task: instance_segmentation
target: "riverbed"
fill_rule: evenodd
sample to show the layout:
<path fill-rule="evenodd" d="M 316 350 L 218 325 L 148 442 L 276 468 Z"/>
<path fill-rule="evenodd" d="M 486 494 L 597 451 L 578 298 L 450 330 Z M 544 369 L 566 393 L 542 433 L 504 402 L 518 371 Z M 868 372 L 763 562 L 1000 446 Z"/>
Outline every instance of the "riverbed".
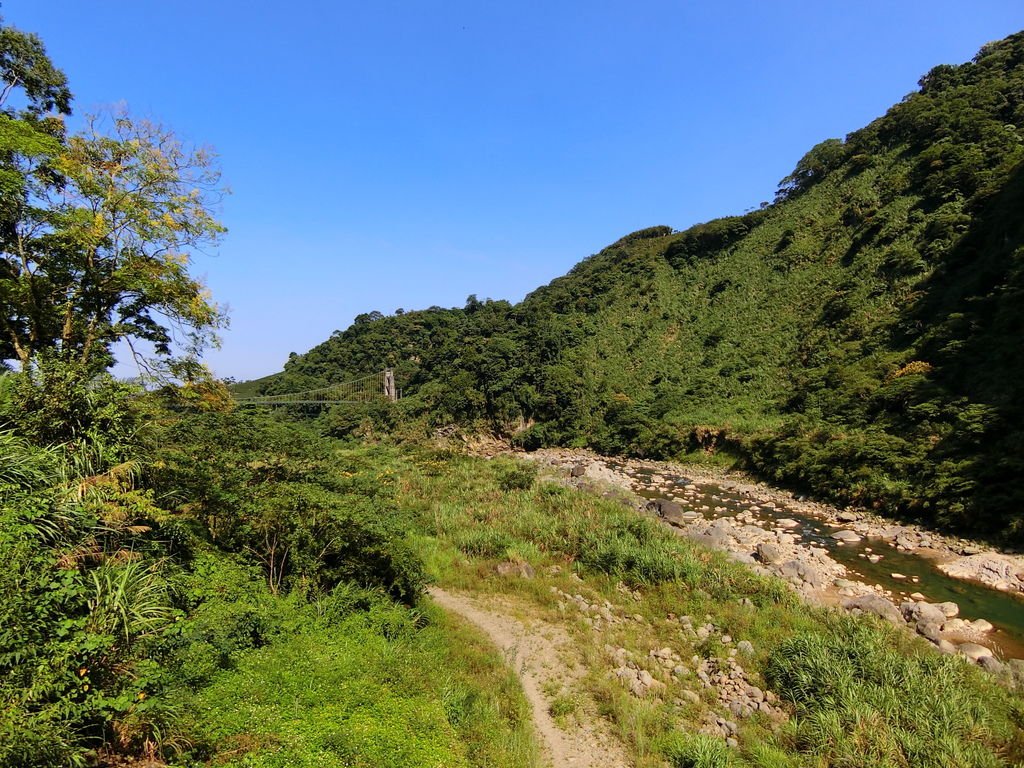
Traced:
<path fill-rule="evenodd" d="M 884 597 L 897 607 L 918 602 L 932 604 L 956 603 L 959 613 L 942 626 L 944 642 L 940 647 L 948 649 L 966 641 L 983 645 L 1003 659 L 1024 659 L 1024 598 L 1012 588 L 996 589 L 976 581 L 949 576 L 939 568 L 962 552 L 985 552 L 983 546 L 913 527 L 901 526 L 861 511 L 842 510 L 801 498 L 743 477 L 714 476 L 686 467 L 662 463 L 609 458 L 573 451 L 544 451 L 533 457 L 561 468 L 583 480 L 602 482 L 630 490 L 657 510 L 659 501 L 671 502 L 675 527 L 683 534 L 729 551 L 736 558 L 762 569 L 757 554 L 767 541 L 784 547 L 793 585 L 812 601 L 835 604 L 868 594 Z"/>

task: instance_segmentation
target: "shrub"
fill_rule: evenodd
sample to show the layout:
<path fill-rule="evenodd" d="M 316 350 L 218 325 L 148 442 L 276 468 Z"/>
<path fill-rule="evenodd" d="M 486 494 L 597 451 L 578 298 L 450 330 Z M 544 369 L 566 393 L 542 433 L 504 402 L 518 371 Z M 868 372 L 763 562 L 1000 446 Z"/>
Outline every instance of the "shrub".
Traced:
<path fill-rule="evenodd" d="M 521 462 L 498 471 L 498 485 L 505 492 L 530 489 L 535 483 L 538 471 L 536 466 L 532 463 Z"/>

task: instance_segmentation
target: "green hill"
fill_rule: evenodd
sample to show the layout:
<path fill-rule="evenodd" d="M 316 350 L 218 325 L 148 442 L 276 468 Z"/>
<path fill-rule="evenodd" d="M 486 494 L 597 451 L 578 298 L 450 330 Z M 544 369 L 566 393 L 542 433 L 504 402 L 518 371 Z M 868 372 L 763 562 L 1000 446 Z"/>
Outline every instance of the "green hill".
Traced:
<path fill-rule="evenodd" d="M 1024 32 L 985 47 L 970 64 L 936 67 L 921 80 L 919 89 L 862 130 L 814 146 L 781 184 L 774 203 L 754 212 L 701 224 L 681 233 L 659 226 L 627 235 L 516 305 L 471 297 L 463 309 L 435 308 L 388 317 L 373 312 L 288 364 L 258 388 L 265 392 L 286 391 L 395 365 L 406 399 L 397 407 L 432 424 L 480 424 L 513 434 L 526 447 L 548 444 L 589 445 L 601 451 L 667 457 L 698 451 L 729 450 L 766 475 L 835 499 L 879 506 L 885 512 L 1024 542 L 1024 390 Z M 334 428 L 342 431 L 353 419 L 338 416 Z"/>

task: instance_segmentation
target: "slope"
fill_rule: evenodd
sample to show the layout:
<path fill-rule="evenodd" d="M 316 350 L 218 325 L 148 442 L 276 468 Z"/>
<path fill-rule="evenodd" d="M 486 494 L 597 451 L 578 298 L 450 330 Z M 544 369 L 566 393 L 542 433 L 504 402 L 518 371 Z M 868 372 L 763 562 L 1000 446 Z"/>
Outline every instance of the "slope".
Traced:
<path fill-rule="evenodd" d="M 696 450 L 729 450 L 771 477 L 844 501 L 875 505 L 890 512 L 1011 539 L 1024 540 L 1024 494 L 1015 480 L 1024 472 L 1024 414 L 1021 404 L 1024 225 L 1020 216 L 1024 182 L 1024 32 L 987 46 L 967 65 L 936 67 L 921 80 L 921 88 L 860 131 L 816 145 L 781 184 L 772 206 L 676 232 L 657 226 L 627 236 L 515 305 L 470 298 L 463 309 L 432 309 L 391 317 L 372 314 L 287 365 L 264 389 L 276 390 L 394 364 L 410 399 L 400 407 L 432 424 L 473 423 L 514 432 L 522 445 L 571 444 L 638 455 L 675 456 Z M 353 419 L 338 418 L 342 432 Z"/>

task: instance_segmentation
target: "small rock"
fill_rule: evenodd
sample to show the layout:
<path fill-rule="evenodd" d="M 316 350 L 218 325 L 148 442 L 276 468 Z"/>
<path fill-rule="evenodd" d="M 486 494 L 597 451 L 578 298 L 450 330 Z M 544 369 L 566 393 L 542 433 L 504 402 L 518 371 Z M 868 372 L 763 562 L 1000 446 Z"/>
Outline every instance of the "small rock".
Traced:
<path fill-rule="evenodd" d="M 742 640 L 737 643 L 737 650 L 741 653 L 745 655 L 752 656 L 754 653 L 754 648 L 751 642 L 747 640 Z"/>

